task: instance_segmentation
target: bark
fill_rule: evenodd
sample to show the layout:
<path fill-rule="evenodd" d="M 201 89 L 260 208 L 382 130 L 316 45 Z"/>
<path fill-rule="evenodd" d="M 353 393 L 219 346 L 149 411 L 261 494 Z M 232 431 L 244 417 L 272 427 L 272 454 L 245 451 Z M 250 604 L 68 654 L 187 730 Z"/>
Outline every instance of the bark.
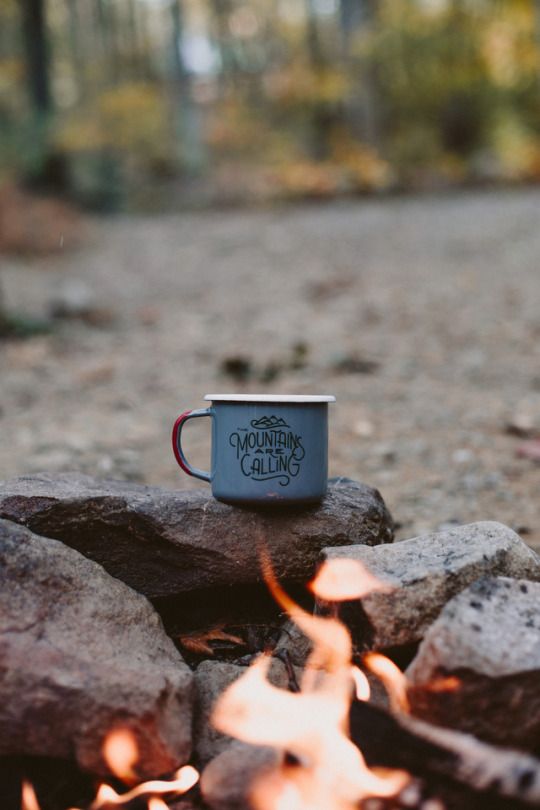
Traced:
<path fill-rule="evenodd" d="M 172 71 L 173 79 L 172 84 L 173 106 L 175 118 L 175 127 L 180 144 L 184 166 L 189 170 L 196 172 L 203 166 L 204 160 L 199 112 L 193 98 L 192 79 L 185 67 L 181 48 L 183 33 L 183 9 L 181 0 L 173 0 L 171 5 L 172 27 Z"/>
<path fill-rule="evenodd" d="M 84 54 L 82 38 L 78 4 L 77 0 L 69 0 L 68 8 L 69 22 L 69 34 L 73 68 L 79 92 L 81 96 L 85 96 L 86 85 L 84 63 Z"/>
<path fill-rule="evenodd" d="M 362 29 L 367 33 L 373 33 L 377 23 L 377 0 L 340 0 L 340 20 L 344 61 L 349 74 L 359 76 L 349 99 L 346 110 L 346 116 L 351 130 L 358 139 L 376 146 L 381 142 L 381 132 L 379 102 L 379 94 L 376 75 L 373 66 L 365 56 L 355 56 L 354 45 Z"/>
<path fill-rule="evenodd" d="M 34 108 L 39 114 L 46 114 L 50 111 L 52 104 L 49 75 L 49 51 L 47 37 L 45 0 L 22 0 L 22 6 L 23 34 L 26 57 L 28 87 Z"/>

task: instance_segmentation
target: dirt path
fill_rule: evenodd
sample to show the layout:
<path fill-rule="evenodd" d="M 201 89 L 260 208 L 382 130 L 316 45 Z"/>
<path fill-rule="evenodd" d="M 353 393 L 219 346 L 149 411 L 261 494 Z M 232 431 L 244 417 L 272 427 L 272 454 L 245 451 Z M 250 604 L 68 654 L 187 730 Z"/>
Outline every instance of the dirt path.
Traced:
<path fill-rule="evenodd" d="M 168 445 L 171 422 L 180 409 L 201 406 L 202 394 L 216 390 L 336 393 L 331 422 L 331 474 L 350 475 L 380 488 L 398 522 L 400 538 L 454 522 L 496 518 L 518 529 L 528 541 L 540 548 L 540 464 L 515 456 L 521 440 L 505 432 L 505 424 L 517 418 L 540 425 L 540 191 L 479 193 L 442 198 L 399 199 L 251 211 L 211 212 L 95 222 L 84 251 L 37 262 L 3 260 L 2 274 L 10 307 L 35 312 L 45 311 L 56 286 L 78 278 L 91 287 L 99 308 L 111 309 L 113 322 L 94 326 L 78 321 L 63 322 L 55 335 L 0 345 L 0 477 L 41 470 L 80 469 L 102 476 L 130 477 L 174 487 L 195 485 L 177 469 Z M 187 436 L 193 462 L 207 467 L 208 443 L 204 424 L 195 423 Z M 250 379 L 239 382 L 224 374 L 222 364 L 237 357 L 253 363 Z"/>

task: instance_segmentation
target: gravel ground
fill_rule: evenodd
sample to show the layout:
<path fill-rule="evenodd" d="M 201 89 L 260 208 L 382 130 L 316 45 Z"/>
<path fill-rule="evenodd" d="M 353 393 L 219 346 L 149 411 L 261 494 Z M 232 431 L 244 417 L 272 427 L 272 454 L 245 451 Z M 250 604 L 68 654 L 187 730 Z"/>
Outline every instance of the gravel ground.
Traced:
<path fill-rule="evenodd" d="M 335 393 L 339 401 L 331 410 L 330 472 L 360 479 L 380 488 L 398 524 L 399 538 L 477 518 L 501 520 L 520 531 L 528 542 L 540 549 L 540 464 L 516 454 L 524 439 L 508 433 L 508 424 L 529 435 L 540 429 L 540 190 L 336 203 L 242 211 L 210 212 L 93 221 L 84 249 L 39 261 L 3 259 L 2 278 L 10 308 L 43 315 L 74 281 L 83 285 L 72 294 L 94 310 L 87 319 L 58 320 L 53 334 L 0 345 L 0 476 L 78 468 L 102 477 L 122 477 L 175 487 L 198 486 L 177 468 L 169 447 L 170 424 L 181 409 L 202 406 L 201 396 L 209 391 Z M 185 430 L 192 463 L 208 467 L 208 427 L 202 419 Z M 248 380 L 233 379 L 223 365 L 245 374 Z"/>

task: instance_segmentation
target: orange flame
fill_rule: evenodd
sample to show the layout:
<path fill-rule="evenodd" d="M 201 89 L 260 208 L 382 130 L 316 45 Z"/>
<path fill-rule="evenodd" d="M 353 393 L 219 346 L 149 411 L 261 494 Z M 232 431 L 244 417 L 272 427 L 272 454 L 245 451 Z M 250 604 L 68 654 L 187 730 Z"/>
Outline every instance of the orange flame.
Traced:
<path fill-rule="evenodd" d="M 151 780 L 140 784 L 123 794 L 118 794 L 110 785 L 102 784 L 99 788 L 95 799 L 91 806 L 91 810 L 99 810 L 108 804 L 117 805 L 127 804 L 134 799 L 149 794 L 165 794 L 172 793 L 179 795 L 186 792 L 194 786 L 199 778 L 198 771 L 191 766 L 187 765 L 179 769 L 172 780 L 168 781 L 162 780 Z"/>
<path fill-rule="evenodd" d="M 351 673 L 355 686 L 355 692 L 357 700 L 364 701 L 369 701 L 371 694 L 371 690 L 369 682 L 365 674 L 357 667 L 354 665 L 351 669 Z"/>
<path fill-rule="evenodd" d="M 430 691 L 436 693 L 453 692 L 459 689 L 461 684 L 460 679 L 455 676 L 440 676 L 425 684 L 425 688 Z"/>
<path fill-rule="evenodd" d="M 168 805 L 164 801 L 159 798 L 155 797 L 151 797 L 148 802 L 148 810 L 169 810 Z"/>
<path fill-rule="evenodd" d="M 328 601 L 342 601 L 360 599 L 374 591 L 389 592 L 394 587 L 377 579 L 361 562 L 348 559 L 335 558 L 326 561 L 310 584 L 310 588 L 318 598 Z"/>
<path fill-rule="evenodd" d="M 30 783 L 25 780 L 22 784 L 22 789 L 21 806 L 22 810 L 40 810 L 39 804 L 33 787 Z"/>
<path fill-rule="evenodd" d="M 127 782 L 132 781 L 137 777 L 132 769 L 138 758 L 138 750 L 136 740 L 134 735 L 129 729 L 115 729 L 108 734 L 103 745 L 103 755 L 106 762 L 112 773 L 120 779 Z"/>
<path fill-rule="evenodd" d="M 394 711 L 398 712 L 409 713 L 409 707 L 405 677 L 399 668 L 387 657 L 375 652 L 368 652 L 363 657 L 363 661 L 367 668 L 381 680 L 388 694 L 391 706 Z"/>
<path fill-rule="evenodd" d="M 409 778 L 402 772 L 383 773 L 369 770 L 361 753 L 349 738 L 348 719 L 353 681 L 363 697 L 368 694 L 369 685 L 363 673 L 351 667 L 352 645 L 349 633 L 337 619 L 309 615 L 285 593 L 274 576 L 267 555 L 262 553 L 264 576 L 273 595 L 313 643 L 313 651 L 308 659 L 301 683 L 301 691 L 295 694 L 275 687 L 267 679 L 271 659 L 263 655 L 222 694 L 215 707 L 212 719 L 217 729 L 250 743 L 268 745 L 293 755 L 300 764 L 296 766 L 281 765 L 257 780 L 253 787 L 252 800 L 257 810 L 352 810 L 360 800 L 369 796 L 391 796 L 398 792 Z M 311 587 L 318 596 L 331 593 L 326 586 L 338 569 L 351 580 L 361 581 L 364 571 L 354 562 L 351 575 L 347 575 L 341 559 L 338 568 L 331 563 L 329 573 L 322 568 Z M 370 576 L 363 580 L 363 587 L 373 590 L 380 584 Z M 349 599 L 352 591 L 348 584 L 342 591 Z"/>

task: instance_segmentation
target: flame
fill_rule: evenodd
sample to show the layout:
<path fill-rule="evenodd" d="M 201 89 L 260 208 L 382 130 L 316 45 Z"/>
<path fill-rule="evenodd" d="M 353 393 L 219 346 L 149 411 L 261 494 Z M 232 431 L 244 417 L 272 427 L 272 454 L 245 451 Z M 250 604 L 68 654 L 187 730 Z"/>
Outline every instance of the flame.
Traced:
<path fill-rule="evenodd" d="M 168 805 L 164 801 L 159 798 L 155 797 L 151 797 L 148 802 L 148 810 L 169 810 Z"/>
<path fill-rule="evenodd" d="M 390 704 L 393 710 L 399 713 L 409 713 L 409 702 L 407 697 L 406 682 L 405 677 L 399 668 L 387 657 L 375 652 L 368 652 L 363 657 L 363 661 L 367 668 L 381 680 L 388 694 L 390 700 Z"/>
<path fill-rule="evenodd" d="M 191 766 L 187 765 L 179 769 L 172 780 L 168 781 L 162 780 L 151 780 L 140 784 L 123 794 L 119 794 L 109 785 L 103 784 L 99 787 L 96 797 L 89 810 L 99 810 L 108 804 L 117 805 L 127 804 L 136 798 L 149 794 L 164 794 L 173 793 L 177 795 L 185 793 L 195 785 L 199 778 L 198 771 Z"/>
<path fill-rule="evenodd" d="M 168 810 L 168 806 L 159 798 L 153 794 L 173 794 L 180 795 L 186 792 L 197 783 L 199 776 L 198 771 L 188 764 L 177 771 L 173 780 L 169 781 L 153 780 L 142 783 L 124 794 L 119 794 L 109 785 L 104 783 L 99 786 L 95 799 L 90 806 L 89 810 L 98 810 L 114 805 L 118 806 L 128 804 L 135 799 L 150 794 L 148 801 L 148 810 Z M 24 781 L 22 787 L 21 810 L 41 810 L 34 789 L 29 782 Z M 80 810 L 77 808 L 70 808 L 70 810 Z"/>
<path fill-rule="evenodd" d="M 310 584 L 310 588 L 318 598 L 328 601 L 342 601 L 359 599 L 375 591 L 388 592 L 394 589 L 390 584 L 382 582 L 369 571 L 363 564 L 358 561 L 340 558 L 335 558 L 326 561 Z"/>
<path fill-rule="evenodd" d="M 351 669 L 351 676 L 354 682 L 355 688 L 356 699 L 362 701 L 369 701 L 371 694 L 371 690 L 369 682 L 365 674 L 357 667 L 353 666 Z"/>
<path fill-rule="evenodd" d="M 88 810 L 100 810 L 108 807 L 126 805 L 137 798 L 148 796 L 148 810 L 167 810 L 167 805 L 158 796 L 164 794 L 180 795 L 191 789 L 199 779 L 199 772 L 189 764 L 178 769 L 171 780 L 152 780 L 141 783 L 121 795 L 110 784 L 102 783 L 98 789 L 95 798 Z M 128 782 L 134 779 L 132 767 L 138 758 L 138 749 L 134 735 L 126 729 L 116 729 L 109 733 L 103 745 L 103 755 L 112 772 L 122 780 Z M 22 786 L 21 810 L 40 810 L 33 786 L 25 781 Z M 80 810 L 74 807 L 69 810 Z"/>
<path fill-rule="evenodd" d="M 138 750 L 136 740 L 134 735 L 129 729 L 115 729 L 108 734 L 103 745 L 103 755 L 106 762 L 112 773 L 120 779 L 126 782 L 132 781 L 137 778 L 132 768 L 138 759 Z"/>
<path fill-rule="evenodd" d="M 425 684 L 425 688 L 430 691 L 436 693 L 452 692 L 457 691 L 460 687 L 461 683 L 459 677 L 453 676 L 442 676 L 434 678 L 433 680 Z"/>
<path fill-rule="evenodd" d="M 293 755 L 298 765 L 287 764 L 283 755 L 281 764 L 257 780 L 252 788 L 252 801 L 257 810 L 355 810 L 363 798 L 394 796 L 410 779 L 404 772 L 368 768 L 360 751 L 350 740 L 348 722 L 350 704 L 354 690 L 358 700 L 369 700 L 370 688 L 366 675 L 352 663 L 352 642 L 347 629 L 336 618 L 313 616 L 298 606 L 277 583 L 267 555 L 262 553 L 264 577 L 274 597 L 312 642 L 313 647 L 301 679 L 301 692 L 293 693 L 274 687 L 268 680 L 270 657 L 260 656 L 241 678 L 234 682 L 219 699 L 213 714 L 214 725 L 221 731 L 254 744 L 266 744 Z M 335 559 L 324 564 L 310 586 L 316 596 L 327 601 L 358 599 L 375 590 L 391 590 L 391 586 L 379 581 L 358 562 Z M 140 783 L 122 795 L 106 782 L 100 785 L 89 810 L 126 805 L 138 798 L 146 798 L 148 810 L 166 810 L 167 805 L 159 796 L 167 794 L 181 795 L 194 786 L 200 777 L 196 769 L 188 765 L 179 769 L 170 781 L 154 780 Z M 112 773 L 126 783 L 135 781 L 134 767 L 139 755 L 134 735 L 128 729 L 116 729 L 108 735 L 103 745 L 103 756 Z M 399 711 L 408 710 L 404 676 L 392 662 L 378 654 L 368 653 L 364 660 L 367 668 L 382 680 L 389 693 L 392 706 Z M 23 782 L 21 810 L 40 810 L 33 786 Z M 457 688 L 450 678 L 440 688 Z"/>
<path fill-rule="evenodd" d="M 33 787 L 30 783 L 25 780 L 22 784 L 21 809 L 24 810 L 40 810 L 39 804 Z"/>
<path fill-rule="evenodd" d="M 313 650 L 306 664 L 299 693 L 288 692 L 271 685 L 267 677 L 271 659 L 266 656 L 259 657 L 244 674 L 223 693 L 215 706 L 212 719 L 216 729 L 252 744 L 269 745 L 294 756 L 300 765 L 290 766 L 284 762 L 257 780 L 253 787 L 251 799 L 257 810 L 353 810 L 362 799 L 372 796 L 392 796 L 408 782 L 408 776 L 402 772 L 377 772 L 368 768 L 360 751 L 350 740 L 348 722 L 353 683 L 365 700 L 369 689 L 365 675 L 351 665 L 352 645 L 349 633 L 337 619 L 313 616 L 302 609 L 284 592 L 274 576 L 267 555 L 262 553 L 262 563 L 266 581 L 274 597 L 313 642 Z M 317 596 L 328 596 L 331 590 L 328 585 L 340 571 L 347 586 L 340 591 L 347 600 L 352 592 L 351 582 L 360 583 L 364 593 L 374 590 L 381 584 L 355 562 L 348 574 L 343 559 L 323 566 L 311 587 Z"/>

